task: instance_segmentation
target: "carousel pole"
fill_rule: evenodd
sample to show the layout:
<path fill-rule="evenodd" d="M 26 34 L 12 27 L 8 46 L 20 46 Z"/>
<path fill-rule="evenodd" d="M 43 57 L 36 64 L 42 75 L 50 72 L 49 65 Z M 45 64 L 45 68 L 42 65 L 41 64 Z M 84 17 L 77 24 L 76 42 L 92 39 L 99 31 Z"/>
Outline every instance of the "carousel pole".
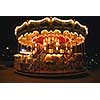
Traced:
<path fill-rule="evenodd" d="M 78 45 L 76 45 L 76 54 L 78 51 Z"/>
<path fill-rule="evenodd" d="M 83 55 L 85 55 L 85 43 L 83 43 Z"/>
<path fill-rule="evenodd" d="M 19 54 L 19 42 L 18 44 L 18 47 L 17 50 Z"/>
<path fill-rule="evenodd" d="M 81 51 L 81 45 L 79 45 L 79 54 Z"/>
<path fill-rule="evenodd" d="M 79 45 L 79 54 L 81 51 L 81 45 Z"/>
<path fill-rule="evenodd" d="M 74 48 L 75 52 L 74 50 L 75 54 L 77 51 L 77 44 Z"/>
<path fill-rule="evenodd" d="M 82 52 L 82 55 L 84 50 L 83 49 L 83 44 L 81 44 L 80 47 L 80 52 Z"/>
<path fill-rule="evenodd" d="M 21 46 L 20 44 L 21 48 L 20 48 L 22 51 L 22 44 Z"/>

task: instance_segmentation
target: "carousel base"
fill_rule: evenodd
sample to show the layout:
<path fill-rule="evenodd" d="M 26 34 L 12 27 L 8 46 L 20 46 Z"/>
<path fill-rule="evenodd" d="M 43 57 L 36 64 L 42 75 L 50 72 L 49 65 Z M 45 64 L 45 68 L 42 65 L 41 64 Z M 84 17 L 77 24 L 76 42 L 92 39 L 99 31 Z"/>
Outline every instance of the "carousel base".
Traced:
<path fill-rule="evenodd" d="M 66 71 L 68 72 L 31 72 L 33 73 L 19 71 L 18 70 L 14 70 L 15 73 L 27 76 L 32 76 L 35 77 L 33 76 L 46 77 L 56 77 L 67 76 L 65 77 L 69 76 L 73 76 L 85 74 L 88 74 L 88 70 L 86 69 L 82 69 L 84 70 L 70 72 Z"/>

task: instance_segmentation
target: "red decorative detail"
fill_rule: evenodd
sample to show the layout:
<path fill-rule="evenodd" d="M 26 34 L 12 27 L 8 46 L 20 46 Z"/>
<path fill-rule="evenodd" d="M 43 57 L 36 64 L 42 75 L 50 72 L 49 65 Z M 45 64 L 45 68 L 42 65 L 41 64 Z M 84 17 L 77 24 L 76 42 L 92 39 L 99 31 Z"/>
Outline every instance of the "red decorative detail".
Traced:
<path fill-rule="evenodd" d="M 33 42 L 37 42 L 37 38 L 35 38 L 34 37 Z"/>
<path fill-rule="evenodd" d="M 66 42 L 70 41 L 69 40 L 69 38 L 66 38 Z"/>
<path fill-rule="evenodd" d="M 65 37 L 61 35 L 58 37 L 60 43 L 65 43 L 66 41 Z"/>
<path fill-rule="evenodd" d="M 45 36 L 41 35 L 37 38 L 37 42 L 43 44 L 43 40 L 45 39 Z"/>
<path fill-rule="evenodd" d="M 54 37 L 54 34 L 48 34 L 49 37 Z"/>

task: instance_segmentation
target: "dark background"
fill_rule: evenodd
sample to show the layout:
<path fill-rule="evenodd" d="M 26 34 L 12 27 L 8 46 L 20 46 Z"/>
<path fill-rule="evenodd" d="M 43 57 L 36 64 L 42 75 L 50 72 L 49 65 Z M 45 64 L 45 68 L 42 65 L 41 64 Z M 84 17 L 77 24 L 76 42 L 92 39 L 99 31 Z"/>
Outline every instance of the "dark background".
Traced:
<path fill-rule="evenodd" d="M 15 33 L 15 30 L 16 26 L 20 26 L 24 21 L 33 19 L 34 20 L 38 20 L 46 17 L 48 16 L 1 16 L 0 19 L 0 56 L 1 60 L 6 60 L 13 59 L 13 56 L 16 52 L 17 54 L 17 43 L 18 45 L 16 37 L 14 33 Z M 55 16 L 61 19 L 74 19 L 78 21 L 83 25 L 86 25 L 88 28 L 88 35 L 86 39 L 86 50 L 87 56 L 92 57 L 92 56 L 94 57 L 97 53 L 98 58 L 99 56 L 100 48 L 99 41 L 100 43 L 100 38 L 99 40 L 100 35 L 99 31 L 100 27 L 100 17 L 94 16 Z M 99 58 L 98 59 L 96 58 L 98 61 L 99 63 Z M 8 47 L 9 49 L 6 48 Z M 49 15 L 48 17 L 50 17 Z M 90 59 L 89 57 L 88 59 Z"/>

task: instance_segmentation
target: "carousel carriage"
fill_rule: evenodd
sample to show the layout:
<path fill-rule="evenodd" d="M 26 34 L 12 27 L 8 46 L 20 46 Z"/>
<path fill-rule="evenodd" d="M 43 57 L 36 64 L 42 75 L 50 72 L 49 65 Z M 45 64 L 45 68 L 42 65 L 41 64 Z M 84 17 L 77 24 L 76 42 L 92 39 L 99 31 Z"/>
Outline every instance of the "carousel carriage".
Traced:
<path fill-rule="evenodd" d="M 36 75 L 43 76 L 52 76 L 71 75 L 83 73 L 87 72 L 84 62 L 85 46 L 85 39 L 88 33 L 87 28 L 86 26 L 82 25 L 77 21 L 73 20 L 63 20 L 53 17 L 55 18 L 50 18 L 52 17 L 48 18 L 45 18 L 41 20 L 31 20 L 24 22 L 21 26 L 17 26 L 15 30 L 15 34 L 18 40 L 19 46 L 18 45 L 19 54 L 16 54 L 15 57 L 15 61 L 14 66 L 15 72 L 22 74 L 28 75 L 32 75 L 32 76 Z"/>

